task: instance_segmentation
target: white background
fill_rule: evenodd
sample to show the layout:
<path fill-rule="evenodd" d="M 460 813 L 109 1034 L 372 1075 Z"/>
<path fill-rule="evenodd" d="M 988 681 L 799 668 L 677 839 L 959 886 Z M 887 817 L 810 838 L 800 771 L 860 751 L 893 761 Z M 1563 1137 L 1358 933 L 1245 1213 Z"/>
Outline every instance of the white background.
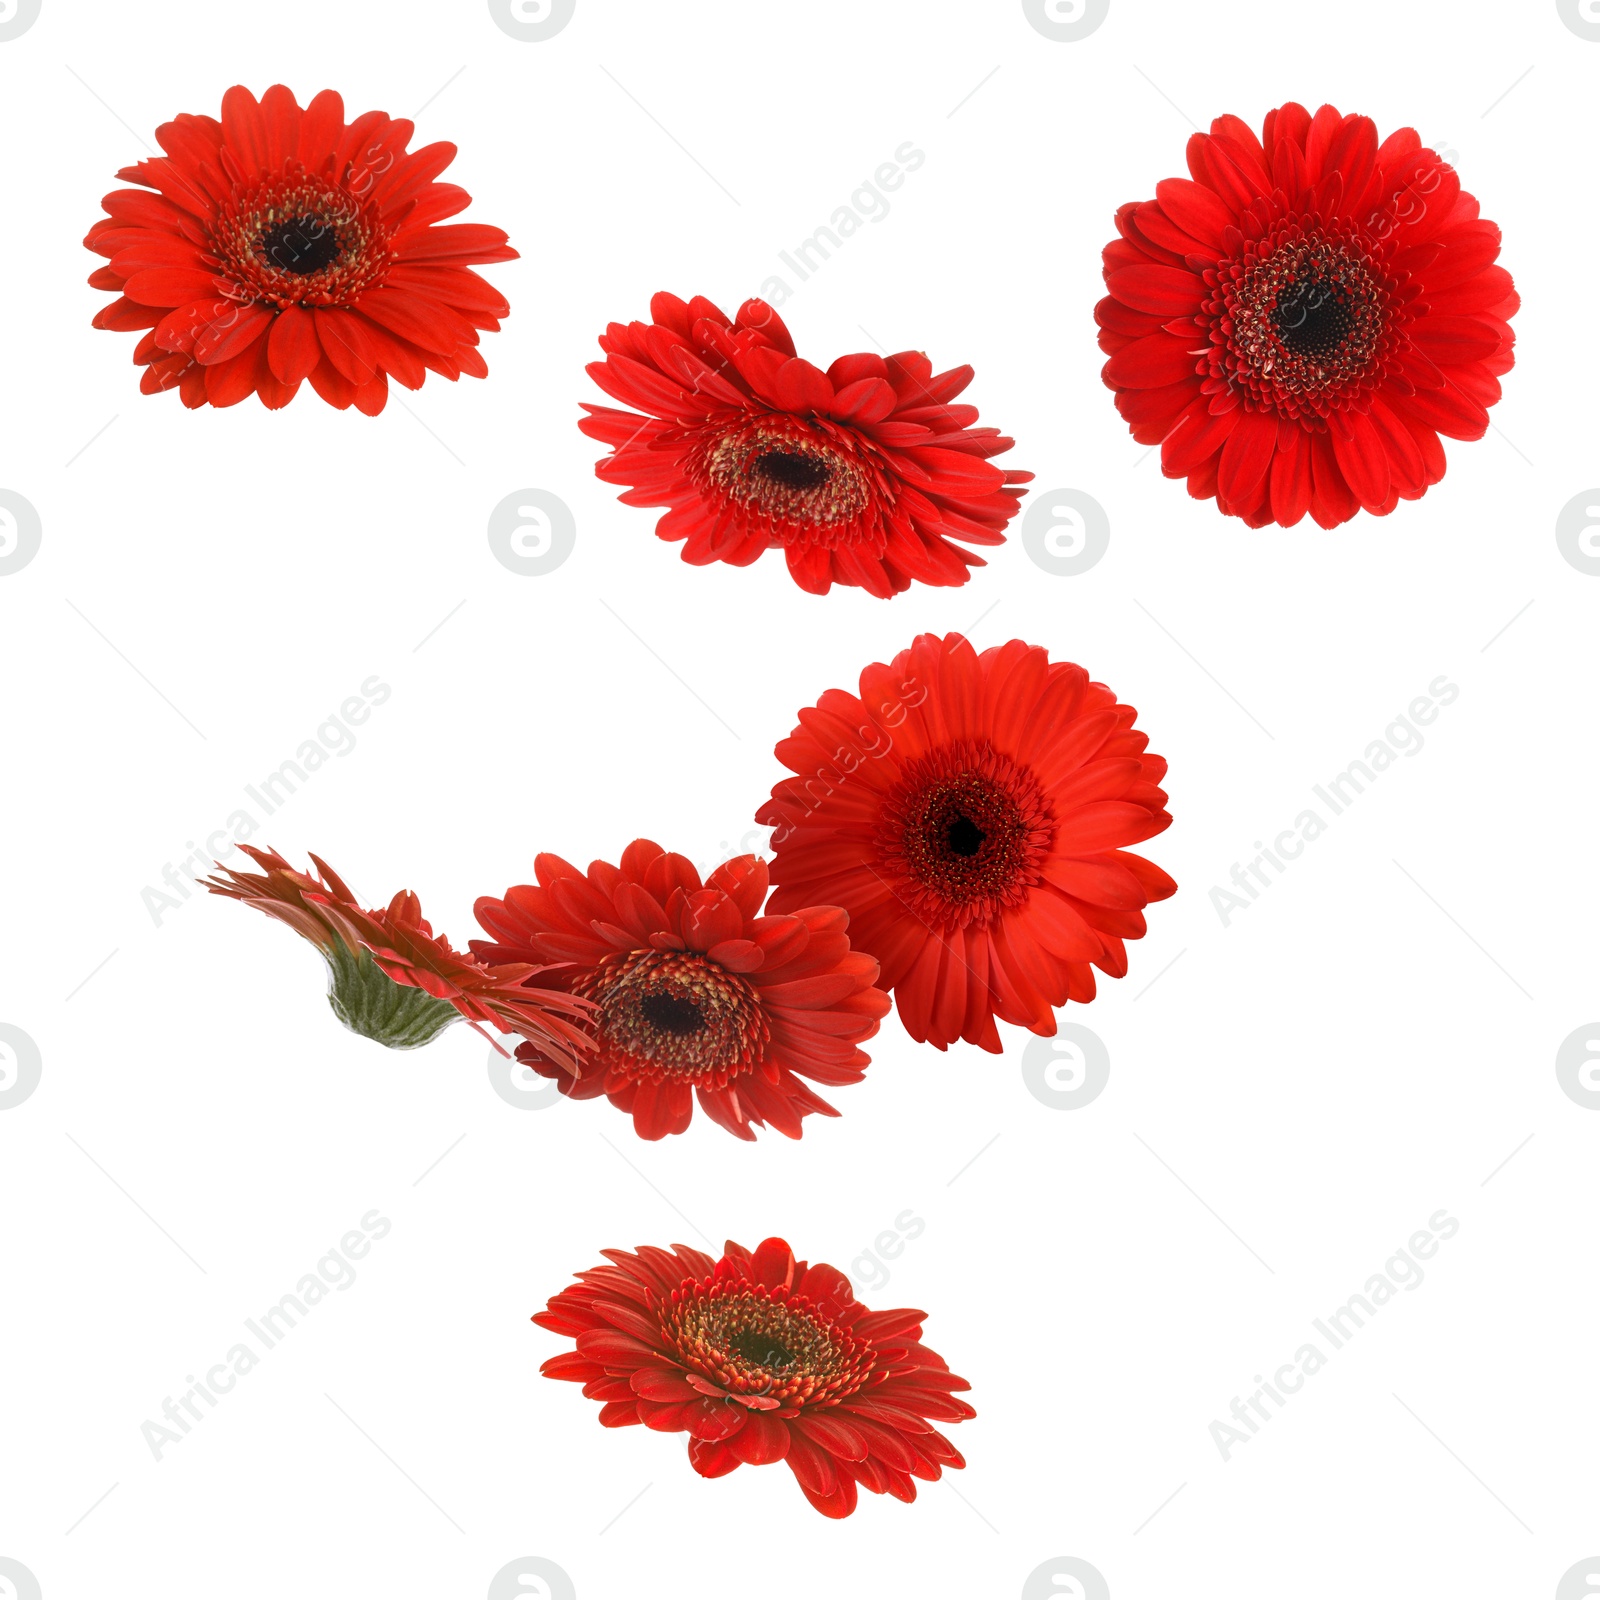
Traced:
<path fill-rule="evenodd" d="M 5 724 L 0 1019 L 38 1042 L 43 1083 L 0 1121 L 0 1555 L 27 1565 L 46 1596 L 478 1595 L 518 1556 L 557 1562 L 583 1600 L 629 1596 L 1014 1595 L 1052 1557 L 1091 1561 L 1116 1596 L 1546 1596 L 1596 1546 L 1595 1159 L 1600 1120 L 1557 1086 L 1556 1047 L 1595 1016 L 1594 623 L 1600 583 L 1559 556 L 1557 511 L 1595 480 L 1596 45 L 1563 27 L 1554 5 L 1118 1 L 1082 43 L 1046 40 L 1014 4 L 584 0 L 558 38 L 518 43 L 477 3 L 245 7 L 48 0 L 35 28 L 1 47 L 0 483 L 39 508 L 43 550 L 0 586 Z M 437 926 L 464 942 L 474 896 L 526 879 L 540 848 L 586 863 L 646 834 L 706 865 L 745 847 L 796 709 L 932 628 L 1043 643 L 1117 689 L 1171 763 L 1172 829 L 1148 849 L 1179 881 L 1121 981 L 1075 1014 L 1111 1051 L 1110 1086 L 1084 1110 L 1051 1110 L 1026 1090 L 1015 1029 L 1003 1057 L 915 1047 L 890 1019 L 839 1119 L 744 1147 L 698 1117 L 688 1136 L 648 1146 L 603 1102 L 519 1112 L 492 1091 L 484 1045 L 463 1028 L 418 1055 L 387 1054 L 334 1024 L 314 953 L 256 915 L 195 895 L 155 923 L 140 899 L 374 673 L 393 695 L 254 840 L 327 857 L 371 901 L 414 887 Z M 1190 123 L 1293 99 L 1363 112 L 1453 152 L 1522 290 L 1517 363 L 1484 442 L 1451 444 L 1445 481 L 1389 518 L 1251 532 L 1160 476 L 1102 389 L 1091 313 L 1114 208 L 1181 172 Z M 1007 463 L 1095 496 L 1112 519 L 1109 555 L 1082 577 L 1048 576 L 1013 538 L 964 590 L 804 596 L 780 563 L 691 569 L 591 473 L 599 449 L 574 426 L 598 332 L 667 288 L 736 309 L 908 139 L 927 161 L 782 309 L 805 356 L 908 347 L 978 370 L 969 398 L 1018 441 Z M 523 259 L 485 270 L 514 306 L 482 382 L 430 380 L 374 421 L 318 402 L 195 412 L 138 394 L 132 336 L 97 332 L 82 235 L 159 122 L 277 82 L 418 118 L 417 142 L 454 140 L 471 220 L 505 226 Z M 953 1430 L 971 1468 L 835 1525 L 811 1513 L 784 1467 L 699 1481 L 677 1436 L 600 1430 L 594 1404 L 535 1370 L 565 1344 L 526 1319 L 606 1246 L 767 1236 L 853 1271 L 869 1303 L 925 1307 L 929 1342 L 973 1382 L 978 1419 Z M 351 1288 L 330 1298 L 158 1464 L 139 1430 L 374 1207 L 393 1222 Z M 1461 1231 L 1260 1435 L 1225 1464 L 1207 1431 L 1443 1207 Z M 1461 688 L 1426 737 L 1226 929 L 1207 897 L 1442 674 Z M 551 576 L 513 575 L 489 551 L 490 510 L 525 486 L 560 495 L 578 519 L 577 551 Z M 882 1274 L 861 1256 L 908 1209 L 925 1226 Z"/>

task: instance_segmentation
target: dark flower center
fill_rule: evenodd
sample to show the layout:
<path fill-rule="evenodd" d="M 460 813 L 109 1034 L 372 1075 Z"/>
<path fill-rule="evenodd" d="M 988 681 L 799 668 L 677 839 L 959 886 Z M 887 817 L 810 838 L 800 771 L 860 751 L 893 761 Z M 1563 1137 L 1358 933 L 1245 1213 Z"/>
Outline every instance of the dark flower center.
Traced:
<path fill-rule="evenodd" d="M 909 765 L 881 808 L 877 836 L 879 857 L 902 902 L 933 927 L 955 928 L 975 919 L 984 920 L 1024 901 L 1054 840 L 1054 818 L 1034 774 L 983 742 L 963 742 L 937 750 Z"/>
<path fill-rule="evenodd" d="M 755 475 L 781 487 L 797 490 L 815 490 L 827 484 L 832 476 L 829 465 L 817 456 L 785 451 L 774 450 L 761 453 L 751 464 Z"/>
<path fill-rule="evenodd" d="M 829 433 L 826 426 L 764 415 L 756 422 L 729 431 L 716 424 L 702 436 L 695 474 L 708 500 L 746 524 L 755 523 L 773 544 L 805 543 L 844 544 L 863 537 L 863 520 L 874 500 L 873 480 L 860 453 Z"/>
<path fill-rule="evenodd" d="M 771 1370 L 784 1369 L 796 1364 L 796 1355 L 777 1342 L 772 1334 L 754 1329 L 743 1329 L 729 1338 L 729 1349 L 747 1361 Z"/>
<path fill-rule="evenodd" d="M 322 270 L 340 258 L 341 249 L 337 231 L 313 214 L 307 214 L 282 220 L 261 235 L 257 247 L 261 255 L 280 270 L 302 277 Z"/>
<path fill-rule="evenodd" d="M 735 1396 L 750 1396 L 767 1402 L 761 1409 L 787 1408 L 842 1399 L 862 1388 L 876 1362 L 871 1345 L 830 1321 L 805 1296 L 790 1297 L 737 1280 L 717 1278 L 682 1285 L 661 1309 L 662 1332 L 686 1366 Z"/>
<path fill-rule="evenodd" d="M 1283 342 L 1297 355 L 1329 359 L 1336 355 L 1355 326 L 1349 291 L 1340 285 L 1317 279 L 1305 279 L 1288 286 L 1279 294 L 1272 316 Z"/>
<path fill-rule="evenodd" d="M 725 1087 L 730 1079 L 759 1065 L 765 1056 L 771 1030 L 759 998 L 745 979 L 692 952 L 649 950 L 607 955 L 573 987 L 577 993 L 597 1003 L 596 1034 L 601 1068 L 648 1081 L 675 1080 L 704 1089 Z"/>
<path fill-rule="evenodd" d="M 640 1013 L 650 1026 L 677 1038 L 682 1038 L 700 1031 L 705 1025 L 705 1018 L 698 1004 L 686 994 L 662 991 L 644 993 L 639 1003 Z"/>
<path fill-rule="evenodd" d="M 988 835 L 967 816 L 958 814 L 948 827 L 946 836 L 949 848 L 959 856 L 968 857 L 978 854 Z"/>

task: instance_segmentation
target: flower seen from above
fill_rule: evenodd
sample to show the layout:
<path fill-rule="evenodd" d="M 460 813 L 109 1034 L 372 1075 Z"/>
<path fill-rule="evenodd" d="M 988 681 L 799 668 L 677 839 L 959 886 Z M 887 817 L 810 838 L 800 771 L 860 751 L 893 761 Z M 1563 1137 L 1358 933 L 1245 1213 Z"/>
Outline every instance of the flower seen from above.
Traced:
<path fill-rule="evenodd" d="M 237 85 L 222 98 L 221 119 L 184 113 L 155 131 L 164 155 L 140 161 L 117 175 L 133 185 L 110 193 L 84 244 L 109 261 L 88 281 L 120 296 L 93 319 L 98 328 L 142 334 L 134 355 L 144 394 L 176 389 L 185 407 L 231 406 L 256 393 L 269 409 L 286 406 L 306 380 L 328 404 L 374 415 L 385 407 L 389 380 L 418 389 L 430 370 L 450 379 L 488 373 L 479 349 L 480 330 L 496 330 L 510 307 L 471 266 L 516 258 L 502 229 L 472 223 L 441 224 L 471 204 L 466 190 L 437 180 L 457 152 L 448 142 L 408 151 L 414 124 L 372 110 L 347 123 L 341 96 L 325 89 L 304 108 L 279 84 L 259 99 Z"/>
<path fill-rule="evenodd" d="M 880 961 L 880 986 L 892 992 L 901 1021 L 912 1037 L 943 1049 L 959 1038 L 999 1052 L 997 1019 L 1053 1035 L 1053 1007 L 1095 997 L 1094 967 L 1116 978 L 1128 971 L 1126 941 L 1144 936 L 1144 906 L 1176 892 L 1172 878 L 1129 848 L 1168 828 L 1163 759 L 1148 752 L 1148 735 L 1134 730 L 1136 712 L 1077 666 L 1018 640 L 978 653 L 962 635 L 923 635 L 891 662 L 866 666 L 857 693 L 827 690 L 775 753 L 789 771 L 755 818 L 772 829 L 772 912 L 823 899 L 848 911 L 853 942 Z"/>
<path fill-rule="evenodd" d="M 721 1477 L 744 1465 L 787 1464 L 808 1501 L 827 1517 L 843 1518 L 856 1509 L 858 1486 L 911 1502 L 917 1479 L 933 1481 L 965 1461 L 933 1424 L 960 1422 L 976 1414 L 956 1393 L 971 1387 L 920 1341 L 925 1313 L 914 1310 L 869 1311 L 855 1299 L 848 1279 L 834 1267 L 797 1261 L 785 1240 L 772 1237 L 752 1252 L 729 1241 L 720 1260 L 685 1246 L 603 1251 L 607 1263 L 577 1274 L 578 1283 L 555 1296 L 532 1321 L 577 1343 L 575 1350 L 543 1362 L 545 1376 L 583 1383 L 586 1397 L 601 1401 L 600 1423 L 611 1428 L 640 1424 L 657 1431 L 687 1434 L 690 1464 L 705 1478 Z"/>
<path fill-rule="evenodd" d="M 1095 308 L 1106 382 L 1136 441 L 1161 448 L 1162 471 L 1251 526 L 1294 525 L 1307 514 L 1328 529 L 1363 511 L 1382 516 L 1441 480 L 1447 463 L 1440 439 L 1479 440 L 1514 358 L 1510 319 L 1521 304 L 1508 271 L 1496 264 L 1502 237 L 1448 163 L 1407 127 L 1381 141 L 1371 119 L 1289 103 L 1265 115 L 1261 137 L 1236 116 L 1222 116 L 1188 142 L 1189 175 L 1160 181 L 1154 199 L 1126 204 L 1117 213 L 1118 238 L 1102 252 L 1107 297 Z"/>
<path fill-rule="evenodd" d="M 669 508 L 656 527 L 661 539 L 681 542 L 688 563 L 750 565 L 769 549 L 781 550 L 797 585 L 822 595 L 836 582 L 888 598 L 915 583 L 961 585 L 983 560 L 968 547 L 999 545 L 1031 473 L 998 468 L 989 460 L 1013 445 L 994 428 L 976 428 L 977 408 L 954 402 L 974 377 L 970 366 L 937 373 L 919 352 L 844 355 L 824 370 L 798 357 L 791 336 L 776 311 L 759 299 L 747 301 L 732 320 L 704 297 L 686 302 L 664 291 L 652 298 L 650 322 L 612 323 L 599 341 L 607 359 L 588 367 L 597 385 L 632 411 L 586 404 L 582 431 L 612 447 L 595 469 L 602 481 L 625 486 L 624 504 Z"/>

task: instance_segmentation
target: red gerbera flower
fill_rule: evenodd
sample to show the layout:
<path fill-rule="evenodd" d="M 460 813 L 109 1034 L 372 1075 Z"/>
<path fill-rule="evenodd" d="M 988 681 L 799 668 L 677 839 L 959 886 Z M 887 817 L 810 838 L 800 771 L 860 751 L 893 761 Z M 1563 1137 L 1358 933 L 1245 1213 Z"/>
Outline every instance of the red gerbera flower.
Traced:
<path fill-rule="evenodd" d="M 496 942 L 472 941 L 473 952 L 494 962 L 555 963 L 527 980 L 538 988 L 567 990 L 593 1004 L 593 1054 L 577 1077 L 566 1077 L 534 1041 L 517 1049 L 517 1056 L 577 1100 L 607 1095 L 646 1140 L 683 1132 L 691 1123 L 694 1096 L 710 1119 L 747 1141 L 762 1123 L 798 1139 L 807 1113 L 839 1114 L 800 1080 L 836 1085 L 859 1082 L 870 1058 L 856 1046 L 874 1034 L 890 1003 L 875 985 L 879 965 L 869 956 L 851 949 L 845 912 L 833 906 L 807 906 L 790 915 L 761 916 L 768 887 L 767 867 L 751 855 L 737 857 L 714 870 L 704 884 L 690 861 L 640 839 L 625 850 L 619 867 L 596 861 L 585 874 L 553 854 L 536 857 L 537 886 L 511 887 L 502 899 L 481 898 L 474 910 Z"/>
<path fill-rule="evenodd" d="M 910 1502 L 915 1498 L 914 1478 L 937 1481 L 944 1467 L 962 1468 L 964 1459 L 930 1423 L 962 1421 L 976 1412 L 953 1394 L 971 1387 L 920 1341 L 925 1313 L 917 1310 L 870 1312 L 854 1298 L 848 1279 L 832 1266 L 797 1261 L 786 1241 L 772 1237 L 751 1253 L 730 1240 L 720 1261 L 685 1246 L 602 1251 L 609 1263 L 577 1274 L 580 1283 L 558 1294 L 532 1321 L 576 1341 L 576 1351 L 544 1362 L 544 1375 L 583 1383 L 585 1396 L 604 1401 L 599 1420 L 609 1428 L 641 1423 L 657 1431 L 687 1433 L 690 1464 L 704 1477 L 720 1477 L 740 1467 L 786 1461 L 813 1507 L 838 1519 L 856 1509 L 857 1485 Z"/>
<path fill-rule="evenodd" d="M 1096 308 L 1107 383 L 1138 442 L 1161 446 L 1163 472 L 1252 526 L 1296 524 L 1307 512 L 1328 529 L 1364 510 L 1383 516 L 1441 479 L 1447 463 L 1439 437 L 1481 439 L 1514 354 L 1509 320 L 1520 304 L 1508 271 L 1496 265 L 1501 236 L 1449 165 L 1407 128 L 1380 143 L 1371 119 L 1291 103 L 1267 114 L 1260 139 L 1238 118 L 1224 115 L 1188 143 L 1189 178 L 1162 180 L 1153 200 L 1125 205 L 1117 214 L 1118 238 L 1102 253 L 1108 296 Z"/>
<path fill-rule="evenodd" d="M 943 1049 L 959 1038 L 999 1052 L 996 1017 L 1048 1036 L 1056 1031 L 1052 1007 L 1095 997 L 1094 966 L 1117 978 L 1127 971 L 1125 941 L 1145 934 L 1144 906 L 1176 891 L 1170 877 L 1127 848 L 1169 827 L 1162 758 L 1147 753 L 1148 736 L 1133 729 L 1136 712 L 1075 664 L 1049 661 L 1045 650 L 1016 640 L 978 655 L 963 636 L 922 635 L 890 664 L 872 664 L 861 675 L 859 696 L 830 689 L 775 752 L 796 777 L 781 780 L 755 820 L 773 826 L 772 911 L 824 898 L 848 910 L 855 944 L 879 958 L 881 987 L 891 990 L 908 1033 Z"/>
<path fill-rule="evenodd" d="M 393 1048 L 412 1049 L 432 1041 L 447 1025 L 464 1018 L 481 1035 L 485 1023 L 536 1044 L 546 1057 L 576 1074 L 579 1055 L 588 1049 L 588 1035 L 580 1025 L 591 1009 L 584 1000 L 564 993 L 523 987 L 539 968 L 522 963 L 493 966 L 457 951 L 422 918 L 418 898 L 408 890 L 396 895 L 385 910 L 364 910 L 338 875 L 315 855 L 310 856 L 321 878 L 295 871 L 280 854 L 240 845 L 264 873 L 241 873 L 219 866 L 220 877 L 203 880 L 211 892 L 239 900 L 288 926 L 318 947 L 330 968 L 330 1006 L 349 1029 Z"/>
<path fill-rule="evenodd" d="M 983 561 L 962 544 L 999 545 L 1031 473 L 999 469 L 987 461 L 1013 445 L 994 428 L 976 428 L 977 408 L 952 403 L 974 377 L 969 365 L 938 374 L 922 353 L 844 355 L 824 371 L 797 357 L 791 335 L 775 311 L 759 298 L 746 301 L 733 322 L 708 300 L 659 293 L 651 300 L 652 323 L 611 324 L 599 341 L 608 358 L 587 369 L 605 392 L 648 415 L 585 404 L 582 431 L 614 448 L 595 469 L 602 480 L 628 486 L 623 503 L 671 508 L 656 526 L 661 539 L 684 541 L 685 562 L 748 565 L 769 548 L 783 548 L 792 577 L 805 590 L 822 595 L 837 581 L 887 598 L 913 583 L 960 586 Z"/>
<path fill-rule="evenodd" d="M 134 352 L 144 394 L 177 388 L 185 406 L 229 406 L 256 392 L 269 408 L 286 406 L 306 378 L 327 403 L 376 415 L 386 403 L 388 378 L 416 390 L 429 369 L 449 378 L 486 375 L 478 329 L 497 330 L 508 303 L 468 266 L 516 258 L 502 230 L 477 224 L 435 225 L 471 203 L 463 188 L 435 181 L 457 153 L 454 144 L 438 143 L 407 153 L 413 122 L 372 110 L 347 125 L 341 96 L 325 89 L 303 110 L 281 84 L 257 99 L 237 85 L 223 97 L 222 119 L 182 114 L 155 133 L 165 155 L 122 170 L 118 177 L 145 187 L 111 192 L 84 244 L 111 261 L 88 281 L 121 296 L 93 319 L 96 328 L 147 331 Z"/>

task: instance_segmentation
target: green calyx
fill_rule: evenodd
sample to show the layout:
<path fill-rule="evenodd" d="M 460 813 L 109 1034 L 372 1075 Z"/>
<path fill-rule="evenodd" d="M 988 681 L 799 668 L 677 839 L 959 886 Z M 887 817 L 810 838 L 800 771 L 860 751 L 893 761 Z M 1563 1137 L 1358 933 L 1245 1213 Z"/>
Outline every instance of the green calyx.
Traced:
<path fill-rule="evenodd" d="M 453 1006 L 416 988 L 402 985 L 389 978 L 365 949 L 353 949 L 340 942 L 324 950 L 330 970 L 329 1005 L 342 1023 L 353 1032 L 395 1050 L 416 1049 L 431 1042 L 460 1017 Z"/>

